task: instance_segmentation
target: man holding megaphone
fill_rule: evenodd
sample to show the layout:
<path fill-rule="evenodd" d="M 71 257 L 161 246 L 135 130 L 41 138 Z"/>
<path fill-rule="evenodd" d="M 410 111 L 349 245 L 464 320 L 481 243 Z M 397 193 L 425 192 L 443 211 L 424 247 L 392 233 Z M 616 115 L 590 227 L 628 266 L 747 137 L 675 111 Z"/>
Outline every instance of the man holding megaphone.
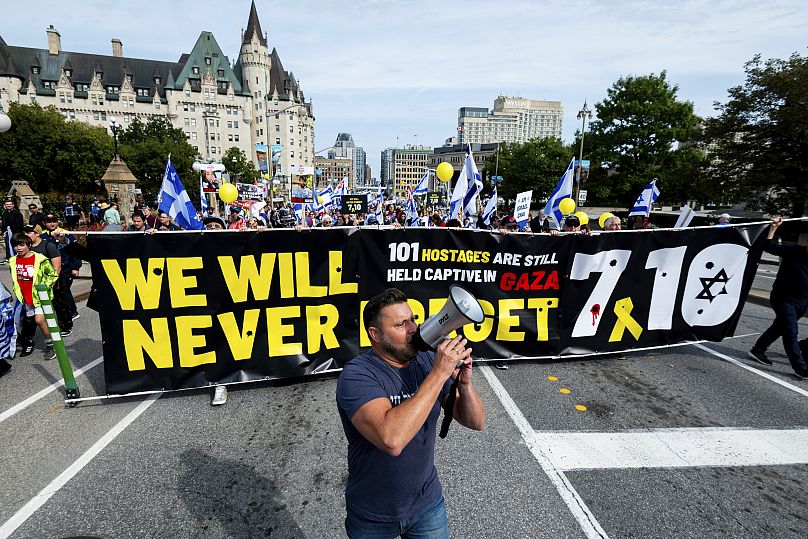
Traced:
<path fill-rule="evenodd" d="M 466 339 L 461 336 L 444 340 L 431 351 L 418 350 L 435 345 L 432 340 L 419 338 L 419 330 L 405 294 L 392 287 L 372 298 L 364 308 L 364 324 L 371 342 L 372 350 L 349 361 L 343 369 L 337 385 L 337 403 L 348 445 L 349 474 L 346 489 L 346 530 L 349 537 L 449 537 L 448 524 L 441 486 L 434 463 L 435 438 L 441 406 L 454 388 L 453 418 L 470 429 L 481 430 L 485 422 L 484 406 L 472 383 L 472 358 Z M 450 305 L 441 312 L 439 319 L 455 319 L 457 325 L 474 319 L 463 311 L 470 303 L 464 295 L 458 307 Z M 445 327 L 447 333 L 461 326 Z M 456 299 L 451 294 L 449 303 Z"/>

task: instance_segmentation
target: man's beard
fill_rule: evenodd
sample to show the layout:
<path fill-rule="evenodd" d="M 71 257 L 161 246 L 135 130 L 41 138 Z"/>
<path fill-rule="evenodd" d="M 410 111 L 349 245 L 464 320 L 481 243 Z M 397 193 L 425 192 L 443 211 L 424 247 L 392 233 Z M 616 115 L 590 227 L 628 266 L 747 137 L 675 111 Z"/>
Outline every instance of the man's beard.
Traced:
<path fill-rule="evenodd" d="M 416 356 L 418 352 L 414 346 L 408 342 L 405 346 L 399 347 L 390 342 L 386 335 L 382 334 L 381 337 L 381 345 L 384 351 L 400 362 L 405 363 L 413 360 Z"/>

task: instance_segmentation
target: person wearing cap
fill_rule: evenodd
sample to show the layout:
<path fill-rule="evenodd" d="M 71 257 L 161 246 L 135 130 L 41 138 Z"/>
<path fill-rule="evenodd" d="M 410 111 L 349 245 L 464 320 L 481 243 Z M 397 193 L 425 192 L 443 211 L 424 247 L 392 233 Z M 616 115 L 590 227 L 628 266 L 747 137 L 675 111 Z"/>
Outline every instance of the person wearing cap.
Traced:
<path fill-rule="evenodd" d="M 82 208 L 78 203 L 74 203 L 72 195 L 68 194 L 65 198 L 65 226 L 69 229 L 74 229 L 78 227 L 79 223 L 85 220 L 85 215 Z"/>
<path fill-rule="evenodd" d="M 28 224 L 31 226 L 42 225 L 45 216 L 39 210 L 38 206 L 34 203 L 30 203 L 28 206 L 29 212 Z"/>
<path fill-rule="evenodd" d="M 227 229 L 232 230 L 241 230 L 244 224 L 243 219 L 241 213 L 242 208 L 238 206 L 231 206 L 230 213 L 229 223 L 228 224 Z"/>
<path fill-rule="evenodd" d="M 118 211 L 116 202 L 112 202 L 111 204 L 103 203 L 100 206 L 103 211 L 103 218 L 106 225 L 104 230 L 109 232 L 118 231 L 123 231 L 123 227 L 121 223 L 120 213 Z"/>
<path fill-rule="evenodd" d="M 729 226 L 730 224 L 731 216 L 727 213 L 724 213 L 720 214 L 717 222 L 714 226 Z"/>
<path fill-rule="evenodd" d="M 2 264 L 7 264 L 9 260 L 13 255 L 13 250 L 10 244 L 11 235 L 23 231 L 24 220 L 21 212 L 16 207 L 13 198 L 6 198 L 4 204 L 4 211 L 2 217 L 2 223 L 7 255 Z"/>
<path fill-rule="evenodd" d="M 69 326 L 67 320 L 74 320 L 79 317 L 76 304 L 71 291 L 74 278 L 78 276 L 82 263 L 81 259 L 65 252 L 64 248 L 76 241 L 74 236 L 58 226 L 58 220 L 55 215 L 50 214 L 44 217 L 43 223 L 44 229 L 41 235 L 42 241 L 52 241 L 60 251 L 61 257 L 61 267 L 58 280 L 54 287 L 54 307 L 61 326 L 65 328 Z"/>
<path fill-rule="evenodd" d="M 101 205 L 98 197 L 94 195 L 90 209 L 90 224 L 97 224 L 101 222 Z"/>
<path fill-rule="evenodd" d="M 208 215 L 203 218 L 203 223 L 206 230 L 225 230 L 225 223 L 223 219 L 215 215 Z"/>

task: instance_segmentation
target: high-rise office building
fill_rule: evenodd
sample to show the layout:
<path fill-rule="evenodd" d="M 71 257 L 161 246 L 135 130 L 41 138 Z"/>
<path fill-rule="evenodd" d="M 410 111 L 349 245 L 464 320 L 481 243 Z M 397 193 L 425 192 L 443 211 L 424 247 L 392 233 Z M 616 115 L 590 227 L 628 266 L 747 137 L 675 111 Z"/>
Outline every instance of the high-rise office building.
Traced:
<path fill-rule="evenodd" d="M 561 137 L 562 128 L 563 108 L 560 101 L 541 101 L 525 99 L 518 97 L 499 96 L 495 101 L 493 109 L 474 107 L 463 107 L 459 109 L 457 132 L 457 139 L 459 144 L 476 143 L 482 144 L 502 142 L 511 143 L 519 143 L 538 138 Z"/>

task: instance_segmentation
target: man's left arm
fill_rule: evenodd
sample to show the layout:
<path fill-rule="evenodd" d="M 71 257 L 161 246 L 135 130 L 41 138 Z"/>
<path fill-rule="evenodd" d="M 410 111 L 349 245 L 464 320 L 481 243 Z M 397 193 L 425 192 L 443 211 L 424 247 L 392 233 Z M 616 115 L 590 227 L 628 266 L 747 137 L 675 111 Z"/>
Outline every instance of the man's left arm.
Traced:
<path fill-rule="evenodd" d="M 471 357 L 467 357 L 464 361 L 463 367 L 457 370 L 458 388 L 457 398 L 454 407 L 454 419 L 458 421 L 461 425 L 474 430 L 482 430 L 485 425 L 485 412 L 483 403 L 472 382 L 472 361 Z"/>

